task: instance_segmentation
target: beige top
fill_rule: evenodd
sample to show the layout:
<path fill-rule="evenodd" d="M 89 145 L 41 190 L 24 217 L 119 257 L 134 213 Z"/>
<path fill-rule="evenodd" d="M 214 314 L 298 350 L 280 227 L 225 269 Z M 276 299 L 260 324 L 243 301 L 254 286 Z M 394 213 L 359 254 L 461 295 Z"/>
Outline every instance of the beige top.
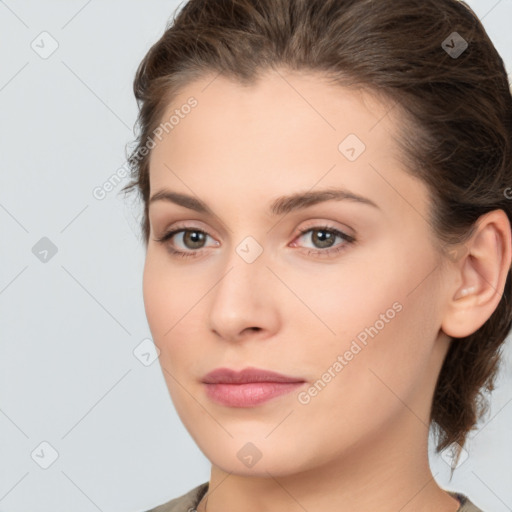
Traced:
<path fill-rule="evenodd" d="M 157 507 L 147 511 L 148 512 L 195 512 L 196 508 L 201 500 L 208 490 L 209 482 L 205 482 L 194 488 L 183 495 Z M 457 512 L 483 512 L 480 508 L 476 507 L 465 495 L 455 492 L 447 491 L 451 496 L 458 500 L 461 504 Z"/>

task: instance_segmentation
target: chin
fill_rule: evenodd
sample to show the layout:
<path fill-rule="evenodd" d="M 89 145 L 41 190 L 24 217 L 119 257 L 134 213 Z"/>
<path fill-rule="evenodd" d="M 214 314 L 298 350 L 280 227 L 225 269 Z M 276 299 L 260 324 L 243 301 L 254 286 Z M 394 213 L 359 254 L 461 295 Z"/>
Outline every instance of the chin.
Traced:
<path fill-rule="evenodd" d="M 202 452 L 213 465 L 228 473 L 239 475 L 267 478 L 271 476 L 284 476 L 308 469 L 308 459 L 303 451 L 298 455 L 296 444 L 285 445 L 277 435 L 274 440 L 264 438 L 268 432 L 258 435 L 247 434 L 238 436 L 231 433 L 234 437 L 228 439 L 228 435 L 223 433 L 225 439 L 219 440 L 218 435 L 207 440 L 194 438 Z M 303 456 L 307 459 L 302 460 Z"/>

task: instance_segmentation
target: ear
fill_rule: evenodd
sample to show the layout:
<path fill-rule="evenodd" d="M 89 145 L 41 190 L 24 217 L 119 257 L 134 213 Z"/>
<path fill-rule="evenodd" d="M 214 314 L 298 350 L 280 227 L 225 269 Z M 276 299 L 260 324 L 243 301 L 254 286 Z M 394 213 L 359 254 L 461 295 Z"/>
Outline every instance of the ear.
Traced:
<path fill-rule="evenodd" d="M 488 319 L 496 309 L 501 299 L 504 289 L 507 276 L 511 266 L 512 243 L 511 238 L 511 227 L 507 216 L 503 210 L 499 209 L 484 214 L 477 220 L 475 230 L 471 238 L 464 243 L 463 247 L 464 251 L 451 251 L 453 256 L 458 253 L 458 257 L 451 258 L 451 271 L 455 272 L 452 286 L 449 290 L 449 301 L 447 305 L 441 326 L 442 331 L 451 337 L 460 338 L 468 336 L 480 328 Z"/>

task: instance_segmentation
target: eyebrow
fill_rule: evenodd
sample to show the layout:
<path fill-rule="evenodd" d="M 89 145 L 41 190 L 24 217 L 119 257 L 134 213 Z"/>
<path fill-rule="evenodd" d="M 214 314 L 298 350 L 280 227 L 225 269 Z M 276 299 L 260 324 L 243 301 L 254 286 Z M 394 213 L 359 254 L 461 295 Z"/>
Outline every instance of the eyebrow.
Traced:
<path fill-rule="evenodd" d="M 335 201 L 346 200 L 371 206 L 380 209 L 378 205 L 368 198 L 356 194 L 344 189 L 335 188 L 321 190 L 315 191 L 301 192 L 286 196 L 282 196 L 275 199 L 270 206 L 269 213 L 274 216 L 284 215 L 294 211 L 301 210 L 323 202 L 335 200 Z M 155 193 L 149 200 L 149 205 L 158 201 L 164 201 L 173 203 L 197 212 L 215 216 L 212 210 L 202 201 L 192 196 L 164 189 Z"/>

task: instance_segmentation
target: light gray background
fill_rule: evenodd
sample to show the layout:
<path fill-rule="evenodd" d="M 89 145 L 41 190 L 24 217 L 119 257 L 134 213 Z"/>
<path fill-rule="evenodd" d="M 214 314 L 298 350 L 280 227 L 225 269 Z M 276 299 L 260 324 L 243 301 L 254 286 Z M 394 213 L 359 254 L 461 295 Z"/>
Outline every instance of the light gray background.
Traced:
<path fill-rule="evenodd" d="M 0 334 L 0 510 L 4 512 L 27 511 L 143 511 L 179 495 L 209 479 L 209 463 L 190 438 L 174 410 L 157 360 L 147 366 L 145 339 L 150 338 L 142 298 L 143 247 L 138 232 L 140 205 L 118 193 L 127 177 L 101 201 L 92 192 L 125 166 L 125 145 L 132 140 L 137 110 L 131 86 L 137 65 L 151 45 L 159 38 L 178 1 L 34 1 L 0 0 Z M 512 437 L 512 351 L 509 337 L 502 374 L 492 398 L 492 409 L 467 445 L 470 457 L 459 466 L 450 482 L 447 462 L 431 453 L 432 471 L 442 487 L 465 492 L 487 512 L 512 511 Z M 512 0 L 470 1 L 507 64 L 507 71 L 512 71 Z M 58 251 L 42 262 L 49 241 Z M 39 55 L 50 50 L 53 39 L 59 46 L 47 59 Z M 58 457 L 46 470 L 40 466 L 52 462 L 52 449 Z"/>

